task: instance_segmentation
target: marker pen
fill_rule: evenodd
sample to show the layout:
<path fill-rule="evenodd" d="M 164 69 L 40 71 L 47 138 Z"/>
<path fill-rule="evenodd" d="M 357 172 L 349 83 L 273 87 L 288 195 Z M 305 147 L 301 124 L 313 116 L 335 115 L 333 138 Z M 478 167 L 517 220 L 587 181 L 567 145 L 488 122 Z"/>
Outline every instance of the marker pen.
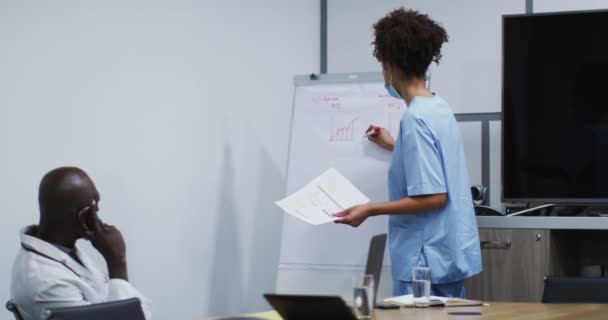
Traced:
<path fill-rule="evenodd" d="M 376 136 L 379 132 L 380 134 L 381 128 L 377 127 L 376 127 L 367 132 L 366 133 L 364 137 Z"/>

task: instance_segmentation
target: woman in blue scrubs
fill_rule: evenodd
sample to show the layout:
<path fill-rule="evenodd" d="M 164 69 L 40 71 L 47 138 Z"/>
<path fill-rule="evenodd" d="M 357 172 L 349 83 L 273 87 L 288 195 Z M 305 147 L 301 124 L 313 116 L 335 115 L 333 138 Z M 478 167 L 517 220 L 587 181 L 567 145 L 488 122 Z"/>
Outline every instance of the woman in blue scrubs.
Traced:
<path fill-rule="evenodd" d="M 389 215 L 389 245 L 392 263 L 394 295 L 412 294 L 412 268 L 419 266 L 431 267 L 431 293 L 438 296 L 455 297 L 464 297 L 464 279 L 480 272 L 482 268 L 479 242 L 462 139 L 454 115 L 447 102 L 426 87 L 425 74 L 430 64 L 441 60 L 441 47 L 448 38 L 446 31 L 437 23 L 419 12 L 402 8 L 391 12 L 375 24 L 374 55 L 382 65 L 386 88 L 393 97 L 405 100 L 408 107 L 401 120 L 398 136 L 394 139 L 385 128 L 371 126 L 367 131 L 376 130 L 368 139 L 393 153 L 388 174 L 389 202 L 356 206 L 335 215 L 340 218 L 337 222 L 357 227 L 369 217 L 380 215 Z"/>

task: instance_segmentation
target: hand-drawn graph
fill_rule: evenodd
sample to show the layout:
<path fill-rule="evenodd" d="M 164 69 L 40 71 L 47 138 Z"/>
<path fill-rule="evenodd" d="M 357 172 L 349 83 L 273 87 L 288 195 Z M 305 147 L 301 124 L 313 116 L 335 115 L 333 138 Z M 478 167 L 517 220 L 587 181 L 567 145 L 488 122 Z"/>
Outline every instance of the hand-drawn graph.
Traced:
<path fill-rule="evenodd" d="M 346 123 L 340 121 L 341 117 L 337 117 L 337 113 L 332 113 L 330 121 L 331 121 L 330 128 L 330 142 L 349 142 L 354 141 L 355 133 L 356 126 L 355 125 L 359 117 L 357 116 L 349 118 Z"/>
<path fill-rule="evenodd" d="M 329 129 L 328 140 L 332 143 L 352 142 L 360 140 L 367 140 L 364 136 L 364 130 L 369 125 L 379 126 L 385 128 L 394 136 L 398 135 L 399 131 L 399 124 L 405 105 L 403 100 L 395 99 L 387 93 L 384 92 L 380 93 L 376 93 L 366 101 L 356 101 L 354 104 L 352 99 L 349 100 L 337 95 L 317 95 L 312 97 L 312 101 L 314 105 L 323 106 L 328 111 L 328 123 Z M 373 110 L 367 106 L 373 107 Z"/>

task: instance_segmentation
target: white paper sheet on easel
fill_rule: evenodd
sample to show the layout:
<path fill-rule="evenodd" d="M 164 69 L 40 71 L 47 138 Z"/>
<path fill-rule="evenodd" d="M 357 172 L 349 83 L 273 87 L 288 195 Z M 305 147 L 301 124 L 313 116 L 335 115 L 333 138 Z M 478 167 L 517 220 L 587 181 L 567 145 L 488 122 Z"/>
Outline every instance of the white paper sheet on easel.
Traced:
<path fill-rule="evenodd" d="M 275 203 L 287 213 L 301 220 L 311 224 L 316 225 L 332 222 L 338 219 L 332 215 L 356 205 L 368 203 L 369 199 L 360 191 L 346 178 L 335 169 L 331 168 L 299 190 L 287 197 Z"/>

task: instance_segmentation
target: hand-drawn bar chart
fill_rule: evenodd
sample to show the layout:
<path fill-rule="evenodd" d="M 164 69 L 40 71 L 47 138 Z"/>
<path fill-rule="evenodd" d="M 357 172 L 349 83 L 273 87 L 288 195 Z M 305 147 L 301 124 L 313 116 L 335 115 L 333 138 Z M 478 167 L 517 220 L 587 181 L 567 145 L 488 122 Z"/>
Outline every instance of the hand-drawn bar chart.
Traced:
<path fill-rule="evenodd" d="M 345 124 L 344 123 L 340 123 L 336 114 L 331 114 L 330 142 L 335 142 L 354 141 L 356 127 L 355 125 L 359 117 L 355 117 L 351 120 Z"/>
<path fill-rule="evenodd" d="M 387 129 L 393 137 L 397 136 L 399 131 L 399 125 L 405 106 L 404 101 L 395 99 L 385 92 L 375 92 L 361 100 L 354 101 L 351 97 L 346 97 L 331 94 L 314 96 L 311 98 L 313 104 L 321 107 L 326 112 L 327 116 L 324 121 L 327 126 L 327 141 L 331 143 L 345 143 L 366 140 L 364 136 L 364 130 L 370 125 L 379 126 Z"/>

